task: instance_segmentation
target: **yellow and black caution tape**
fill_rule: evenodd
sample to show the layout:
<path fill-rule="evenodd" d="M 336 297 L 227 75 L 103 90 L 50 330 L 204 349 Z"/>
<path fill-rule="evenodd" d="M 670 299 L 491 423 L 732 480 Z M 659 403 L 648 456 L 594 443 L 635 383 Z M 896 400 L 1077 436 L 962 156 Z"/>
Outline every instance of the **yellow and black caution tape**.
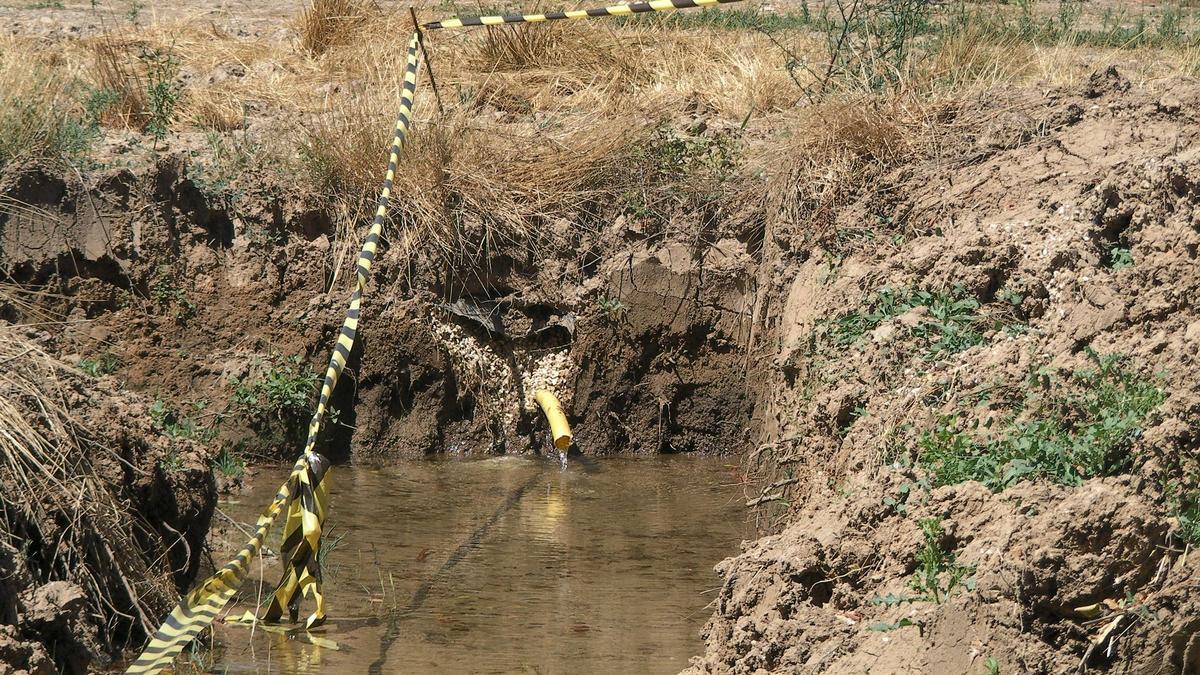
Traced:
<path fill-rule="evenodd" d="M 126 672 L 131 674 L 156 673 L 170 668 L 177 654 L 213 621 L 248 576 L 250 562 L 259 554 L 267 534 L 280 513 L 287 509 L 281 551 L 285 572 L 271 599 L 263 621 L 278 621 L 286 608 L 292 621 L 297 619 L 301 599 L 312 594 L 317 608 L 306 620 L 306 629 L 319 625 L 325 618 L 318 557 L 322 527 L 328 507 L 328 461 L 315 451 L 316 441 L 331 395 L 350 357 L 356 337 L 363 295 L 380 241 L 401 153 L 410 127 L 419 61 L 420 32 L 415 32 L 409 40 L 399 116 L 395 126 L 386 173 L 373 221 L 356 262 L 356 285 L 323 382 L 317 408 L 311 420 L 304 449 L 288 478 L 257 522 L 257 530 L 238 555 L 181 600 Z M 424 24 L 425 29 L 483 26 L 608 16 L 626 16 L 641 13 L 714 6 L 742 0 L 654 0 L 599 8 L 531 14 L 515 14 L 456 18 Z M 570 446 L 570 432 L 556 400 L 551 396 L 539 401 L 552 424 L 556 447 Z"/>
<path fill-rule="evenodd" d="M 636 2 L 599 8 L 531 14 L 509 14 L 455 18 L 427 23 L 423 27 L 429 30 L 447 28 L 482 26 L 490 26 L 519 23 L 533 23 L 557 20 L 612 16 L 628 16 L 633 14 L 705 7 L 742 1 L 740 0 L 650 0 L 645 2 Z"/>
<path fill-rule="evenodd" d="M 418 35 L 414 34 L 409 42 L 401 99 L 401 109 L 396 122 L 387 169 L 374 220 L 357 259 L 355 289 L 325 375 L 317 408 L 310 423 L 304 451 L 272 502 L 259 518 L 255 535 L 234 559 L 184 597 L 149 642 L 127 673 L 156 673 L 170 668 L 176 655 L 207 626 L 211 623 L 248 576 L 250 562 L 257 556 L 274 521 L 286 507 L 288 514 L 284 530 L 282 551 L 285 573 L 268 606 L 267 618 L 279 619 L 285 606 L 295 620 L 300 599 L 311 594 L 317 603 L 316 611 L 305 621 L 308 628 L 324 621 L 324 606 L 317 563 L 321 530 L 327 507 L 327 461 L 315 451 L 317 436 L 332 393 L 349 358 L 356 337 L 361 301 L 380 240 L 400 156 L 410 126 L 418 67 Z"/>

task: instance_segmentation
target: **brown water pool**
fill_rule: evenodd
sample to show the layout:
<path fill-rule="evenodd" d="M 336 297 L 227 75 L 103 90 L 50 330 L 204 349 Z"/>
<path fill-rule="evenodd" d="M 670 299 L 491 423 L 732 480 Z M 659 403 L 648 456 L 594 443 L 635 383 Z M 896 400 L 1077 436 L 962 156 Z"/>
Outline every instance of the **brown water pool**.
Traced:
<path fill-rule="evenodd" d="M 679 671 L 702 646 L 700 635 L 720 583 L 711 568 L 751 535 L 731 460 L 680 456 L 574 462 L 563 471 L 555 463 L 523 458 L 419 462 L 384 468 L 334 467 L 327 541 L 337 543 L 324 555 L 329 623 L 313 632 L 317 645 L 301 631 L 285 634 L 219 624 L 211 655 L 194 657 L 210 672 L 249 673 L 363 672 L 562 673 L 666 673 Z M 233 519 L 251 523 L 283 479 L 261 471 L 253 489 L 220 508 Z M 233 616 L 254 608 L 257 596 L 268 594 L 279 573 L 278 559 L 269 557 L 261 565 L 267 584 L 247 583 Z M 229 553 L 241 545 L 241 535 L 230 527 L 225 534 Z"/>

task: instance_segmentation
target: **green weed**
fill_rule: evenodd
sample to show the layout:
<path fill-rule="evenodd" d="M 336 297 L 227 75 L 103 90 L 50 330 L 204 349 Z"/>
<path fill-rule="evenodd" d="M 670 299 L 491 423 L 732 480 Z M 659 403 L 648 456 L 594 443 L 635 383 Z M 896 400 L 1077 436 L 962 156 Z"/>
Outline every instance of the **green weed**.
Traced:
<path fill-rule="evenodd" d="M 869 602 L 874 606 L 896 607 L 903 604 L 913 602 L 920 599 L 911 596 L 903 595 L 898 595 L 890 593 L 885 596 L 874 596 Z"/>
<path fill-rule="evenodd" d="M 700 11 L 641 14 L 616 18 L 618 25 L 639 25 L 675 29 L 705 29 L 735 31 L 740 30 L 751 30 L 771 32 L 812 28 L 816 26 L 816 19 L 805 1 L 799 11 L 767 12 L 756 9 L 707 9 Z"/>
<path fill-rule="evenodd" d="M 619 321 L 624 315 L 627 310 L 626 306 L 618 297 L 601 296 L 597 302 L 598 307 L 603 315 L 610 321 L 615 322 Z"/>
<path fill-rule="evenodd" d="M 320 381 L 318 375 L 307 366 L 301 356 L 284 357 L 276 352 L 266 360 L 265 367 L 256 378 L 242 380 L 231 378 L 230 383 L 234 388 L 233 400 L 234 406 L 252 429 L 258 434 L 260 445 L 274 446 L 303 440 L 312 411 L 313 396 Z"/>
<path fill-rule="evenodd" d="M 1132 267 L 1134 263 L 1130 249 L 1126 247 L 1116 246 L 1112 246 L 1106 252 L 1106 256 L 1105 265 L 1115 271 L 1129 267 Z"/>
<path fill-rule="evenodd" d="M 278 167 L 279 158 L 273 156 L 259 143 L 253 140 L 226 137 L 215 131 L 206 132 L 207 154 L 193 154 L 187 170 L 188 178 L 210 203 L 217 204 L 230 212 L 245 198 L 246 194 L 235 186 L 235 179 L 247 172 L 267 166 Z M 287 235 L 271 235 L 264 230 L 268 240 Z"/>
<path fill-rule="evenodd" d="M 197 307 L 189 298 L 184 290 L 178 286 L 178 282 L 165 265 L 159 268 L 159 278 L 151 288 L 151 297 L 158 306 L 164 311 L 174 311 L 174 317 L 181 321 L 195 315 Z"/>
<path fill-rule="evenodd" d="M 164 457 L 159 460 L 159 465 L 165 473 L 178 473 L 184 470 L 184 464 L 182 458 L 174 451 L 169 451 Z"/>
<path fill-rule="evenodd" d="M 1195 548 L 1200 548 L 1200 476 L 1194 471 L 1186 475 L 1188 480 L 1184 483 L 1173 481 L 1165 486 L 1169 506 L 1178 521 L 1180 530 L 1180 537 L 1186 545 Z"/>
<path fill-rule="evenodd" d="M 992 656 L 988 656 L 984 661 L 984 665 L 987 675 L 999 675 L 1000 671 L 999 664 L 996 658 Z"/>
<path fill-rule="evenodd" d="M 191 404 L 190 414 L 186 414 L 171 407 L 161 399 L 157 399 L 150 404 L 149 413 L 153 427 L 158 431 L 172 439 L 188 439 L 203 442 L 211 441 L 219 431 L 219 422 L 211 425 L 206 425 L 199 422 L 196 416 L 200 414 L 207 408 L 208 402 L 202 399 Z"/>
<path fill-rule="evenodd" d="M 245 460 L 237 453 L 229 448 L 224 448 L 218 456 L 213 461 L 212 467 L 223 476 L 233 479 L 238 478 L 244 475 L 246 467 Z"/>
<path fill-rule="evenodd" d="M 147 118 L 144 129 L 155 138 L 155 148 L 160 140 L 168 134 L 171 126 L 177 118 L 177 108 L 182 92 L 182 86 L 176 79 L 179 72 L 179 62 L 170 51 L 156 48 L 142 47 L 139 57 L 146 69 Z"/>
<path fill-rule="evenodd" d="M 1145 419 L 1166 398 L 1155 382 L 1146 380 L 1120 368 L 1120 355 L 1101 356 L 1088 350 L 1096 368 L 1073 372 L 1063 391 L 1049 397 L 1028 393 L 1018 408 L 1031 412 L 1030 419 L 1009 421 L 1000 431 L 985 439 L 974 438 L 955 415 L 943 417 L 934 428 L 921 436 L 919 464 L 931 472 L 934 485 L 947 485 L 975 479 L 996 492 L 1022 480 L 1044 478 L 1067 485 L 1077 485 L 1087 478 L 1121 474 L 1133 464 L 1132 446 L 1140 436 Z"/>
<path fill-rule="evenodd" d="M 78 362 L 78 367 L 84 372 L 93 377 L 98 377 L 110 374 L 116 371 L 121 365 L 118 357 L 110 352 L 104 352 L 93 357 L 83 359 Z"/>
<path fill-rule="evenodd" d="M 939 604 L 948 599 L 957 588 L 961 587 L 972 592 L 975 586 L 974 578 L 975 566 L 957 563 L 953 552 L 944 551 L 940 543 L 943 533 L 940 518 L 927 518 L 918 521 L 924 538 L 924 544 L 917 554 L 918 569 L 908 586 L 920 594 L 918 599 L 935 602 Z"/>
<path fill-rule="evenodd" d="M 916 307 L 928 307 L 929 313 L 909 330 L 909 334 L 926 340 L 925 357 L 930 358 L 945 354 L 953 354 L 984 342 L 981 330 L 983 322 L 977 311 L 981 305 L 976 299 L 966 296 L 964 289 L 956 287 L 948 291 L 896 290 L 885 288 L 877 292 L 871 300 L 867 311 L 851 311 L 818 323 L 817 332 L 822 334 L 836 347 L 852 346 L 884 322 L 894 319 Z"/>
<path fill-rule="evenodd" d="M 869 627 L 870 630 L 880 632 L 890 632 L 905 627 L 920 625 L 909 618 L 902 618 L 895 623 L 883 622 L 878 622 L 872 623 Z"/>
<path fill-rule="evenodd" d="M 996 299 L 1000 301 L 1011 305 L 1018 308 L 1024 301 L 1024 295 L 1017 291 L 1011 288 L 1005 287 L 996 294 Z"/>

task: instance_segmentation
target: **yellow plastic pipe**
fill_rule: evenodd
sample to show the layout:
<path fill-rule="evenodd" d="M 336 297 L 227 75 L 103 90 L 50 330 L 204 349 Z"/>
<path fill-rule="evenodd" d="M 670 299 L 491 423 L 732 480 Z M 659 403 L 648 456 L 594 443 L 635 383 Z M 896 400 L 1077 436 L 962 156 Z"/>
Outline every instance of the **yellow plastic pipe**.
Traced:
<path fill-rule="evenodd" d="M 534 391 L 535 400 L 543 412 L 549 424 L 554 445 L 557 449 L 564 451 L 568 449 L 572 442 L 572 433 L 559 401 L 553 393 L 544 389 Z"/>

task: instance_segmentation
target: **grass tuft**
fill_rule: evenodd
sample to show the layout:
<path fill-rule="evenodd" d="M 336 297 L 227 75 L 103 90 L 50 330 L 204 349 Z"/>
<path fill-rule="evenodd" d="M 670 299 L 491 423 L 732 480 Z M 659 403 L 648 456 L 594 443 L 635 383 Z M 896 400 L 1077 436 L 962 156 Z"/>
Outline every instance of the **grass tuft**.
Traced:
<path fill-rule="evenodd" d="M 362 0 L 312 0 L 308 7 L 302 12 L 295 24 L 300 46 L 303 50 L 315 56 L 324 54 L 334 47 L 349 44 L 368 17 L 368 4 Z"/>

